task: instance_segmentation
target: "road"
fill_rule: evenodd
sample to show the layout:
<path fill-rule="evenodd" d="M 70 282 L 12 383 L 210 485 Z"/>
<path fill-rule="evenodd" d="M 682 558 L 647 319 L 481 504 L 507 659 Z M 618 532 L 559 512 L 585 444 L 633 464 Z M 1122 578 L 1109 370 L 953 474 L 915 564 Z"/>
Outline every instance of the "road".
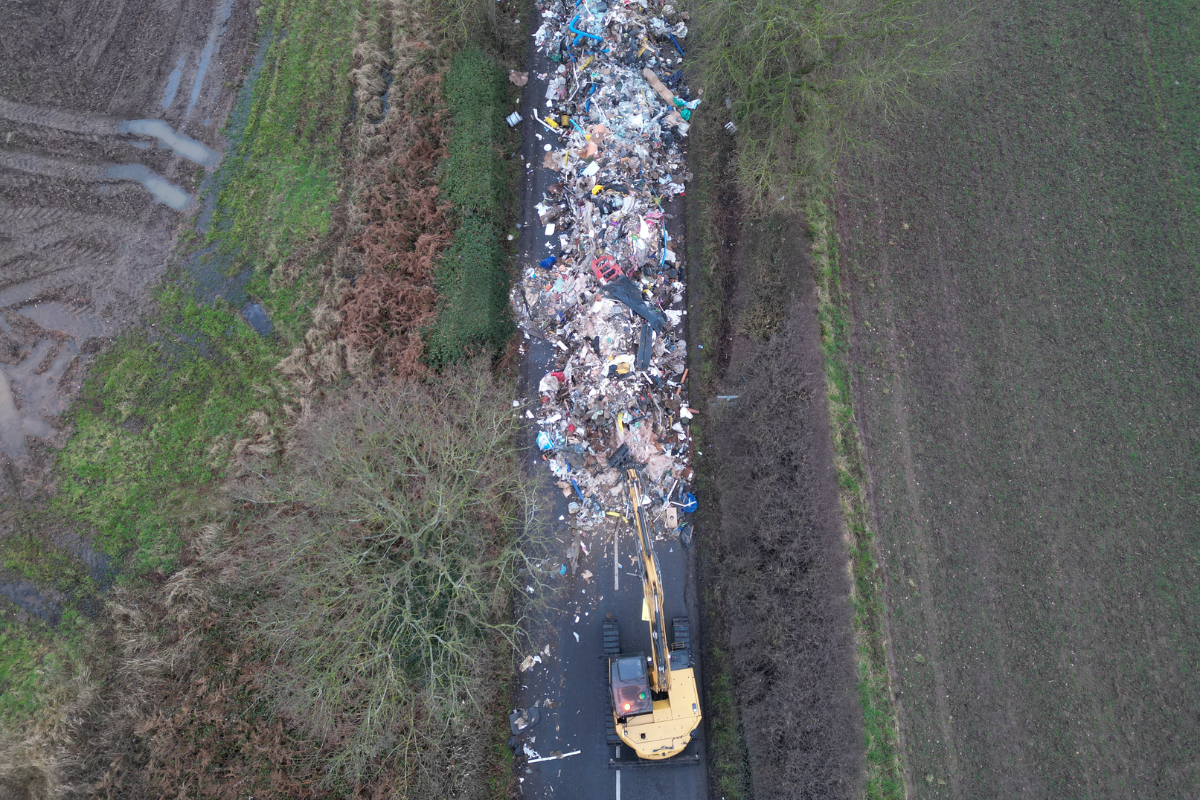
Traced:
<path fill-rule="evenodd" d="M 522 433 L 526 466 L 546 504 L 545 527 L 534 535 L 543 537 L 555 568 L 548 609 L 531 629 L 531 641 L 543 662 L 523 673 L 515 704 L 521 707 L 541 706 L 541 721 L 521 738 L 524 744 L 541 756 L 579 751 L 577 755 L 526 765 L 526 753 L 519 753 L 521 798 L 541 798 L 643 800 L 707 800 L 704 731 L 679 759 L 692 762 L 610 767 L 613 757 L 632 758 L 627 748 L 608 747 L 605 740 L 606 687 L 601 628 L 606 614 L 612 613 L 620 623 L 623 651 L 649 650 L 649 628 L 641 619 L 642 586 L 637 567 L 632 529 L 613 526 L 582 539 L 587 553 L 580 558 L 576 574 L 557 575 L 557 564 L 564 562 L 572 539 L 566 526 L 567 504 L 534 444 L 532 426 Z M 544 257 L 546 240 L 533 208 L 557 173 L 542 167 L 543 142 L 536 137 L 543 130 L 532 118 L 544 100 L 546 82 L 537 78 L 553 65 L 531 47 L 529 78 L 520 102 L 523 164 L 527 164 L 519 190 L 522 224 L 516 268 L 523 271 Z M 690 616 L 694 643 L 700 631 L 693 551 L 686 551 L 676 542 L 660 542 L 658 548 L 664 586 L 666 617 Z M 539 379 L 554 367 L 556 350 L 532 333 L 525 339 L 521 360 L 521 387 L 524 398 L 537 398 Z M 683 201 L 674 197 L 664 204 L 669 232 L 676 237 L 682 228 Z M 697 681 L 702 687 L 702 664 L 696 664 Z"/>

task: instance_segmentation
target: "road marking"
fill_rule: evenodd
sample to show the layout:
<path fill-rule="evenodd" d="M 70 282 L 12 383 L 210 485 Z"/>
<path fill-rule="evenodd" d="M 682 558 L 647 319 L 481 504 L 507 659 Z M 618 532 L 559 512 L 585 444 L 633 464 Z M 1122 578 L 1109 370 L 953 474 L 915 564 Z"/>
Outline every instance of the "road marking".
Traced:
<path fill-rule="evenodd" d="M 619 527 L 614 532 L 614 574 L 614 591 L 619 591 L 619 555 L 618 551 L 619 533 Z"/>
<path fill-rule="evenodd" d="M 620 770 L 617 770 L 615 774 L 616 774 L 616 800 L 620 800 L 621 796 L 621 775 Z"/>

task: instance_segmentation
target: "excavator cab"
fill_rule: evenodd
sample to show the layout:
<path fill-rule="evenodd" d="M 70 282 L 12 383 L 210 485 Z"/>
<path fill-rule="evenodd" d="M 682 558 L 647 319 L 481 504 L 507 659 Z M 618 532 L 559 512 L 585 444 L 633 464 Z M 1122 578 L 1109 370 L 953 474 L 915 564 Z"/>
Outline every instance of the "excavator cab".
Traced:
<path fill-rule="evenodd" d="M 613 706 L 618 717 L 623 719 L 653 711 L 653 703 L 645 655 L 639 654 L 625 655 L 610 659 L 610 682 Z"/>

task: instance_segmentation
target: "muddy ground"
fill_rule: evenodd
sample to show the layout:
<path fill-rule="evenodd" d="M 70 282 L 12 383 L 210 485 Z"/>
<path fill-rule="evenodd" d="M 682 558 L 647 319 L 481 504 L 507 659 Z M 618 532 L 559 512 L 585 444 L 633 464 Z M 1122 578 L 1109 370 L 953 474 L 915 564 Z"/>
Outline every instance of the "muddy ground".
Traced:
<path fill-rule="evenodd" d="M 714 674 L 707 685 L 706 702 L 723 710 L 707 717 L 713 780 L 717 796 L 768 798 L 855 798 L 863 789 L 862 712 L 856 696 L 847 563 L 826 397 L 816 292 L 805 226 L 796 216 L 753 217 L 741 204 L 732 176 L 730 141 L 718 122 L 702 121 L 693 127 L 690 162 L 703 182 L 689 187 L 689 258 L 692 264 L 692 337 L 700 348 L 694 352 L 703 422 L 698 448 L 700 519 L 697 536 L 705 617 L 705 656 Z"/>
<path fill-rule="evenodd" d="M 146 308 L 146 290 L 160 278 L 172 253 L 180 221 L 198 212 L 202 183 L 220 161 L 221 133 L 252 45 L 253 5 L 249 0 L 120 0 L 110 3 L 63 0 L 56 2 L 9 2 L 0 9 L 0 224 L 0 495 L 30 495 L 41 488 L 48 464 L 47 448 L 63 440 L 59 418 L 77 391 L 91 355 Z"/>
<path fill-rule="evenodd" d="M 867 445 L 894 643 L 899 713 L 914 797 L 1186 797 L 1200 786 L 1197 659 L 1200 654 L 1200 557 L 1196 536 L 1198 330 L 1195 141 L 1197 71 L 1185 57 L 1196 12 L 1171 5 L 1064 3 L 1053 6 L 1008 0 L 982 9 L 968 74 L 926 97 L 927 107 L 883 132 L 893 158 L 860 161 L 848 170 L 838 218 L 843 270 L 853 303 L 858 414 Z"/>

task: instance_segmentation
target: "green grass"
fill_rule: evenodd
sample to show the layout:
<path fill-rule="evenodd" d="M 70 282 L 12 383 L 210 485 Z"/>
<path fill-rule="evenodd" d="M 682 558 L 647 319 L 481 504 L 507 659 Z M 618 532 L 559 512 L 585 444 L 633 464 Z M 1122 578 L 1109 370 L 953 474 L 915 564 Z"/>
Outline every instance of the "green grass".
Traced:
<path fill-rule="evenodd" d="M 113 556 L 130 556 L 133 572 L 171 572 L 178 556 L 183 530 L 205 489 L 224 474 L 235 438 L 248 432 L 244 419 L 254 410 L 277 408 L 283 393 L 272 371 L 281 354 L 279 344 L 261 338 L 230 309 L 199 305 L 179 287 L 167 287 L 158 292 L 158 338 L 150 339 L 144 331 L 126 335 L 99 358 L 70 417 L 76 430 L 59 456 L 60 482 L 53 509 L 94 529 L 97 548 Z"/>
<path fill-rule="evenodd" d="M 39 689 L 46 678 L 38 673 L 47 665 L 53 666 L 56 659 L 51 647 L 43 641 L 33 636 L 27 626 L 20 626 L 0 619 L 0 722 L 11 725 L 27 718 L 38 706 Z"/>
<path fill-rule="evenodd" d="M 72 554 L 56 546 L 35 531 L 19 531 L 0 538 L 0 566 L 42 586 L 51 587 L 73 599 L 94 594 L 96 587 L 84 563 Z"/>
<path fill-rule="evenodd" d="M 806 208 L 817 289 L 817 307 L 821 328 L 821 344 L 825 362 L 826 386 L 843 522 L 849 537 L 853 585 L 851 599 L 854 616 L 859 701 L 862 707 L 867 771 L 864 796 L 881 800 L 905 797 L 898 728 L 887 662 L 886 609 L 883 600 L 883 576 L 876 563 L 876 548 L 866 490 L 868 483 L 861 440 L 855 418 L 848 360 L 849 333 L 846 300 L 839 277 L 836 233 L 826 196 L 812 194 Z"/>
<path fill-rule="evenodd" d="M 219 177 L 219 205 L 209 238 L 236 255 L 239 262 L 253 264 L 258 273 L 266 274 L 289 258 L 303 243 L 317 240 L 328 229 L 341 175 L 343 129 L 350 120 L 352 93 L 348 74 L 353 66 L 354 16 L 363 10 L 363 0 L 266 0 L 258 10 L 260 35 L 273 37 L 244 120 L 240 130 L 231 130 L 234 144 Z"/>
<path fill-rule="evenodd" d="M 712 675 L 706 683 L 704 712 L 708 725 L 707 751 L 713 790 L 724 800 L 742 800 L 750 797 L 745 743 L 740 730 L 735 697 L 732 686 L 731 669 L 724 651 L 716 647 L 706 648 L 705 672 Z"/>
<path fill-rule="evenodd" d="M 0 731 L 13 734 L 32 721 L 38 720 L 40 713 L 53 704 L 65 683 L 81 671 L 85 654 L 84 641 L 88 624 L 77 612 L 70 610 L 64 612 L 57 628 L 51 631 L 39 623 L 20 624 L 0 615 Z"/>
<path fill-rule="evenodd" d="M 511 215 L 513 170 L 507 168 L 501 154 L 512 140 L 503 120 L 507 112 L 508 90 L 504 70 L 480 49 L 468 48 L 456 56 L 442 86 L 451 114 L 451 134 L 440 182 L 443 196 L 452 206 L 455 223 L 454 241 L 441 258 L 434 275 L 439 299 L 437 318 L 425 335 L 428 362 L 437 368 L 479 353 L 494 354 L 506 344 L 513 331 L 508 301 L 509 281 L 505 235 Z"/>

